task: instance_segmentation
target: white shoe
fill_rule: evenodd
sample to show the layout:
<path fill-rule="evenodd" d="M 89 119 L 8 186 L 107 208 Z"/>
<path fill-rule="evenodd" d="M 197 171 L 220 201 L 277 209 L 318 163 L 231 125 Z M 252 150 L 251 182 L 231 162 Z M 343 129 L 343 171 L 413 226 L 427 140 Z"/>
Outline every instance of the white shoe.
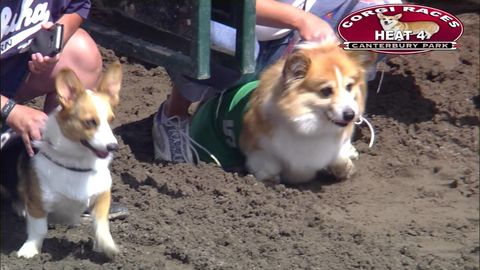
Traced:
<path fill-rule="evenodd" d="M 189 123 L 189 119 L 182 119 L 178 116 L 166 117 L 164 110 L 165 102 L 160 105 L 158 112 L 155 114 L 153 123 L 152 134 L 153 139 L 155 160 L 161 160 L 179 163 L 194 163 L 193 161 L 190 142 L 188 137 Z"/>

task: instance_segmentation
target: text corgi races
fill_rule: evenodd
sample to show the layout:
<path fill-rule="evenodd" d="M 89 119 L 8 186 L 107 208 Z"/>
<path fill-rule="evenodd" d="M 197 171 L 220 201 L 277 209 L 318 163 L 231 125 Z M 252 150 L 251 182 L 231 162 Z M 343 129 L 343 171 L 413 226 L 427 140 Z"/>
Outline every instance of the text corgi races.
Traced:
<path fill-rule="evenodd" d="M 353 16 L 349 20 L 345 20 L 339 27 L 346 28 L 350 28 L 356 23 L 369 16 L 376 16 L 376 14 L 387 12 L 411 12 L 420 13 L 432 16 L 432 17 L 436 17 L 445 22 L 452 28 L 459 27 L 461 26 L 460 22 L 456 21 L 456 19 L 448 15 L 444 14 L 440 11 L 436 9 L 432 10 L 424 7 L 406 6 L 389 6 L 387 7 L 382 7 L 371 10 L 367 10 Z"/>

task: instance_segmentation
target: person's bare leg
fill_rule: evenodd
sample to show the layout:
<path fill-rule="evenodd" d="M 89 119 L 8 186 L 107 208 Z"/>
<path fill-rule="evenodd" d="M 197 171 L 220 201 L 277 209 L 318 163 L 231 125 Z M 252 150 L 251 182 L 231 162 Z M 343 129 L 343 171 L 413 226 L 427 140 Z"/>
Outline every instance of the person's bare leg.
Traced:
<path fill-rule="evenodd" d="M 181 118 L 182 119 L 188 118 L 189 114 L 188 115 L 188 110 L 191 104 L 191 102 L 182 96 L 182 95 L 178 89 L 174 86 L 172 89 L 171 95 L 167 98 L 167 100 L 165 104 L 165 115 L 168 117 L 177 116 Z"/>
<path fill-rule="evenodd" d="M 62 69 L 67 67 L 73 70 L 86 88 L 93 89 L 97 84 L 101 75 L 102 67 L 102 59 L 100 53 L 96 44 L 87 32 L 82 29 L 78 29 L 66 44 L 63 50 L 59 61 L 55 66 L 50 73 L 38 74 L 31 73 L 20 88 L 14 99 L 19 102 L 24 102 L 39 96 L 46 95 L 44 106 L 44 111 L 48 113 L 58 105 L 56 98 L 55 82 L 54 81 L 55 75 Z"/>

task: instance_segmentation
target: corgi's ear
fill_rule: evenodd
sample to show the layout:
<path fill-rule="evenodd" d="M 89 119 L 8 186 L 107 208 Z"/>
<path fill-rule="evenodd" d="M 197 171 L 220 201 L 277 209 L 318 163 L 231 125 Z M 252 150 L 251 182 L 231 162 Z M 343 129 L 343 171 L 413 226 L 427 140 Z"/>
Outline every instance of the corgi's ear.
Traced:
<path fill-rule="evenodd" d="M 55 83 L 57 95 L 58 100 L 63 109 L 70 109 L 75 101 L 85 90 L 85 89 L 76 75 L 71 69 L 62 69 L 56 76 Z"/>
<path fill-rule="evenodd" d="M 294 52 L 293 54 L 289 55 L 285 63 L 283 70 L 283 75 L 287 83 L 297 80 L 305 78 L 311 64 L 310 58 L 304 54 L 300 52 Z"/>
<path fill-rule="evenodd" d="M 122 82 L 122 74 L 121 65 L 119 62 L 115 62 L 110 64 L 106 72 L 103 76 L 99 85 L 98 92 L 106 94 L 110 97 L 110 104 L 115 107 L 119 101 L 119 93 L 121 88 Z"/>
<path fill-rule="evenodd" d="M 386 16 L 382 14 L 384 13 L 377 13 L 377 17 L 380 19 L 386 18 L 384 17 Z"/>
<path fill-rule="evenodd" d="M 402 13 L 398 14 L 397 14 L 393 17 L 398 20 L 399 19 L 402 17 Z"/>

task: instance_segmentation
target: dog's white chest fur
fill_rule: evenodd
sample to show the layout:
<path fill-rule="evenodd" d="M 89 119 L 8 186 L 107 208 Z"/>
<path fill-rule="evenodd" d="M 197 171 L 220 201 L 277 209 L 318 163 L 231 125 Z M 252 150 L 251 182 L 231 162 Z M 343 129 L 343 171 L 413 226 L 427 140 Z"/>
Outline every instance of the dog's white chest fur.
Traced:
<path fill-rule="evenodd" d="M 303 170 L 323 168 L 331 162 L 338 154 L 340 147 L 340 141 L 337 136 L 324 136 L 320 139 L 317 137 L 301 137 L 282 127 L 277 127 L 270 142 L 266 144 L 271 144 L 272 150 L 278 153 L 278 156 L 283 157 L 283 162 L 298 170 Z"/>
<path fill-rule="evenodd" d="M 95 200 L 95 196 L 110 189 L 112 182 L 111 176 L 107 167 L 101 168 L 88 172 L 78 172 L 58 166 L 41 154 L 38 154 L 33 161 L 33 165 L 37 173 L 42 196 L 44 210 L 48 213 L 50 222 L 55 223 L 75 224 L 83 212 L 90 206 L 91 202 Z"/>
<path fill-rule="evenodd" d="M 37 173 L 44 205 L 44 210 L 49 213 L 53 213 L 54 222 L 69 223 L 74 222 L 89 205 L 94 196 L 110 189 L 112 182 L 110 172 L 106 166 L 99 167 L 92 171 L 88 172 L 78 172 L 58 166 L 41 154 L 33 158 L 33 165 Z"/>
<path fill-rule="evenodd" d="M 275 175 L 280 175 L 280 177 L 297 183 L 306 182 L 312 179 L 320 169 L 325 168 L 337 157 L 341 146 L 341 141 L 339 136 L 329 135 L 322 135 L 321 139 L 317 136 L 302 136 L 293 132 L 285 126 L 277 126 L 272 133 L 272 137 L 265 136 L 260 139 L 260 146 L 263 150 L 256 153 L 258 157 L 254 163 L 261 164 L 260 170 L 264 170 L 264 173 L 260 173 L 260 177 L 265 179 Z M 253 167 L 258 167 L 254 164 Z"/>
<path fill-rule="evenodd" d="M 53 115 L 47 122 L 48 132 L 44 135 L 50 142 L 44 142 L 40 147 L 40 153 L 34 156 L 32 163 L 33 167 L 37 174 L 42 196 L 42 200 L 44 209 L 49 215 L 51 223 L 76 223 L 81 214 L 88 207 L 95 198 L 95 196 L 110 189 L 112 182 L 111 174 L 108 167 L 112 157 L 99 159 L 92 155 L 90 151 L 80 144 L 70 142 L 62 135 L 57 122 Z M 71 168 L 82 169 L 87 171 L 81 172 L 70 169 Z M 60 163 L 66 167 L 63 167 L 55 163 Z"/>

